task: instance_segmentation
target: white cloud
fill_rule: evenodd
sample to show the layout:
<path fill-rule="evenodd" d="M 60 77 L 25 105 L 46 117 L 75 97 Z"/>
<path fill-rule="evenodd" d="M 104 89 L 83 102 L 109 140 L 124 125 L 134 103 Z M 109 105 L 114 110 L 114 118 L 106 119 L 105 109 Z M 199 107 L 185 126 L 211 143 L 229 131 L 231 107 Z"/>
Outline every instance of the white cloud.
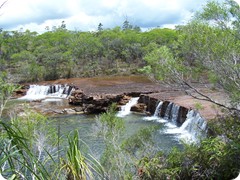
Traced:
<path fill-rule="evenodd" d="M 240 0 L 235 0 L 239 5 L 240 5 Z"/>
<path fill-rule="evenodd" d="M 53 26 L 59 26 L 63 20 L 67 23 L 67 28 L 74 30 L 95 30 L 100 22 L 104 25 L 104 28 L 111 28 L 118 25 L 121 26 L 126 17 L 132 24 L 140 26 L 143 28 L 149 28 L 158 26 L 165 27 L 171 27 L 177 24 L 180 24 L 187 21 L 191 15 L 191 11 L 194 11 L 200 8 L 202 4 L 207 2 L 207 0 L 139 0 L 20 0 L 8 0 L 6 4 L 0 10 L 0 27 L 6 30 L 16 30 L 20 28 L 27 29 L 34 31 L 43 32 L 46 26 L 52 27 Z M 6 0 L 0 0 L 0 4 L 5 1 Z"/>

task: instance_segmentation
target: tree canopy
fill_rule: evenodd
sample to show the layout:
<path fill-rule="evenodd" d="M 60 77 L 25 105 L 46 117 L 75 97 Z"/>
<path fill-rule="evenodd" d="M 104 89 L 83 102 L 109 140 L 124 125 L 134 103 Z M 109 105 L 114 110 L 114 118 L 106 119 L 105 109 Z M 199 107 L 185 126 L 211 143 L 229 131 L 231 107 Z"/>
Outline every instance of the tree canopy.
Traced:
<path fill-rule="evenodd" d="M 43 80 L 50 80 L 60 78 L 78 77 L 102 75 L 128 73 L 128 74 L 136 72 L 145 64 L 143 57 L 148 51 L 147 50 L 150 43 L 155 43 L 161 45 L 171 46 L 171 42 L 177 37 L 175 30 L 167 29 L 154 29 L 148 32 L 141 32 L 139 27 L 131 25 L 127 20 L 123 23 L 122 28 L 118 26 L 112 29 L 104 29 L 104 25 L 100 22 L 96 32 L 68 31 L 64 20 L 59 27 L 47 28 L 48 31 L 42 34 L 35 32 L 19 30 L 13 31 L 0 31 L 0 60 L 5 68 L 7 68 L 10 73 L 18 77 L 15 81 L 26 82 L 35 82 Z"/>
<path fill-rule="evenodd" d="M 240 41 L 239 36 L 240 12 L 240 8 L 238 4 L 231 0 L 228 0 L 222 3 L 211 1 L 205 6 L 201 12 L 196 13 L 195 18 L 186 25 L 178 27 L 178 37 L 172 48 L 164 46 L 156 46 L 150 52 L 146 54 L 144 58 L 148 64 L 144 69 L 149 73 L 153 74 L 156 79 L 170 83 L 174 82 L 174 85 L 180 86 L 189 94 L 197 98 L 207 100 L 230 110 L 233 110 L 239 113 L 240 99 Z M 205 85 L 210 83 L 215 85 L 216 88 L 225 90 L 224 91 L 229 95 L 231 102 L 227 105 L 220 104 L 210 97 L 206 96 L 195 88 L 192 82 L 196 81 Z"/>

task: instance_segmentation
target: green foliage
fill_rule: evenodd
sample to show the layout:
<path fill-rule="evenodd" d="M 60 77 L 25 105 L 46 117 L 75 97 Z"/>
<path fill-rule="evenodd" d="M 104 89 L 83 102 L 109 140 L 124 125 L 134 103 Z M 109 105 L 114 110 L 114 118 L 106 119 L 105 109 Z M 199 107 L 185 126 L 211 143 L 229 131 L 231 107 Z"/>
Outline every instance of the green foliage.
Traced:
<path fill-rule="evenodd" d="M 46 144 L 45 150 L 49 144 L 50 145 L 56 146 L 57 142 L 57 136 L 56 131 L 51 125 L 48 118 L 38 113 L 33 112 L 29 110 L 26 109 L 23 113 L 22 111 L 22 116 L 14 118 L 11 119 L 11 123 L 25 135 L 27 140 L 28 140 L 29 146 L 31 148 L 40 148 L 36 146 L 43 146 L 43 148 Z"/>
<path fill-rule="evenodd" d="M 69 134 L 68 139 L 69 145 L 67 151 L 64 151 L 57 146 L 60 137 L 57 137 L 56 131 L 50 123 L 51 121 L 42 115 L 33 112 L 25 111 L 22 116 L 11 120 L 12 121 L 6 123 L 0 122 L 1 131 L 0 142 L 0 173 L 7 178 L 14 177 L 18 179 L 65 179 L 67 176 L 67 179 L 93 179 L 93 172 L 95 177 L 104 178 L 104 170 L 98 161 L 90 155 L 84 156 L 80 150 L 80 141 L 77 130 L 73 135 Z M 62 158 L 61 165 L 59 163 L 60 153 Z M 66 152 L 66 158 L 64 155 Z"/>
<path fill-rule="evenodd" d="M 203 110 L 204 109 L 203 105 L 199 102 L 196 102 L 194 105 L 195 109 L 198 110 Z"/>
<path fill-rule="evenodd" d="M 118 26 L 112 29 L 103 29 L 101 22 L 99 25 L 98 32 L 91 32 L 71 31 L 67 30 L 65 22 L 64 22 L 58 27 L 54 27 L 51 31 L 48 27 L 48 31 L 42 34 L 38 34 L 35 32 L 25 31 L 0 31 L 0 48 L 1 46 L 0 61 L 6 62 L 6 68 L 11 70 L 10 72 L 17 77 L 20 77 L 16 80 L 23 82 L 32 82 L 44 80 L 50 80 L 60 78 L 103 75 L 107 73 L 112 74 L 129 74 L 133 71 L 134 73 L 140 67 L 144 65 L 143 57 L 148 51 L 147 44 L 154 43 L 160 45 L 164 45 L 171 47 L 173 42 L 177 37 L 176 31 L 168 29 L 160 29 L 152 30 L 149 32 L 141 32 L 140 28 L 132 25 L 126 20 L 122 29 Z M 108 69 L 106 72 L 106 64 Z"/>
<path fill-rule="evenodd" d="M 2 115 L 2 113 L 3 111 L 6 105 L 6 104 L 14 91 L 18 89 L 17 88 L 16 86 L 12 84 L 7 82 L 7 78 L 6 73 L 4 73 L 0 72 L 0 119 Z"/>
<path fill-rule="evenodd" d="M 184 86 L 187 84 L 191 86 L 193 80 L 204 83 L 208 81 L 215 83 L 216 87 L 223 89 L 229 96 L 231 100 L 231 104 L 228 109 L 235 108 L 236 111 L 239 107 L 240 97 L 239 91 L 240 87 L 240 80 L 239 76 L 240 68 L 239 64 L 240 44 L 239 31 L 240 17 L 239 12 L 240 8 L 237 4 L 230 0 L 223 3 L 220 3 L 209 1 L 202 12 L 198 12 L 194 19 L 184 26 L 178 26 L 178 39 L 174 42 L 172 47 L 162 46 L 152 46 L 152 50 L 147 53 L 144 57 L 144 59 L 147 63 L 147 67 L 145 69 L 152 74 L 158 80 L 163 80 L 168 83 L 174 82 L 178 84 L 178 86 L 184 87 L 186 91 L 189 86 Z"/>
<path fill-rule="evenodd" d="M 116 106 L 114 105 L 112 105 L 106 113 L 103 113 L 100 117 L 100 122 L 104 125 L 102 126 L 107 128 L 107 135 L 106 133 L 107 137 L 109 135 L 115 134 L 114 133 L 115 130 L 117 133 L 121 132 L 124 128 L 124 124 L 123 119 L 122 119 L 118 117 L 116 117 Z"/>
<path fill-rule="evenodd" d="M 143 179 L 232 179 L 238 174 L 239 170 L 239 162 L 237 162 L 236 158 L 239 159 L 239 147 L 234 145 L 230 145 L 226 143 L 220 138 L 209 138 L 202 141 L 200 145 L 186 144 L 183 152 L 177 149 L 173 149 L 168 155 L 158 155 L 153 158 L 148 158 L 146 157 L 141 160 L 139 164 L 143 171 L 142 174 Z"/>
<path fill-rule="evenodd" d="M 104 142 L 105 146 L 105 149 L 100 159 L 101 164 L 102 164 L 106 171 L 106 172 L 110 179 L 112 178 L 115 179 L 123 179 L 125 170 L 126 162 L 126 158 L 121 150 L 120 145 L 121 139 L 124 129 L 124 123 L 122 119 L 118 117 L 116 117 L 116 105 L 113 104 L 106 113 L 101 114 L 97 119 L 97 124 L 96 131 L 97 135 L 103 137 Z"/>
<path fill-rule="evenodd" d="M 214 1 L 210 1 L 204 8 L 202 12 L 199 12 L 196 16 L 194 20 L 184 27 L 180 28 L 180 31 L 183 35 L 181 41 L 181 52 L 187 61 L 193 63 L 202 69 L 200 73 L 201 76 L 204 73 L 209 75 L 209 79 L 227 92 L 231 99 L 231 105 L 234 107 L 238 107 L 240 95 L 239 92 L 239 78 L 237 78 L 239 75 L 240 69 L 238 60 L 239 56 L 240 43 L 239 42 L 239 33 L 237 29 L 239 29 L 240 17 L 239 13 L 240 7 L 235 2 L 231 0 L 227 0 L 226 2 L 220 3 Z M 206 79 L 206 75 L 202 76 Z"/>
<path fill-rule="evenodd" d="M 63 166 L 62 168 L 66 169 L 67 173 L 67 179 L 70 180 L 85 180 L 89 178 L 92 179 L 92 173 L 89 168 L 86 162 L 86 159 L 82 154 L 80 150 L 79 135 L 77 129 L 74 133 L 73 137 L 69 135 L 68 139 L 69 147 L 67 151 L 67 162 L 63 161 Z"/>
<path fill-rule="evenodd" d="M 164 81 L 168 83 L 175 82 L 177 82 L 179 78 L 183 77 L 185 73 L 186 69 L 182 63 L 181 60 L 175 59 L 172 53 L 168 47 L 164 46 L 161 46 L 163 47 L 153 49 L 150 53 L 147 54 L 144 58 L 147 62 L 149 65 L 145 67 L 146 68 L 144 69 L 153 74 L 155 79 Z"/>
<path fill-rule="evenodd" d="M 7 138 L 2 139 L 1 144 L 2 144 L 1 149 L 1 156 L 2 162 L 1 166 L 2 174 L 5 176 L 16 176 L 20 179 L 21 178 L 26 179 L 30 178 L 43 179 L 51 179 L 52 175 L 54 174 L 49 172 L 54 169 L 46 169 L 47 164 L 50 167 L 54 167 L 54 163 L 53 158 L 54 154 L 49 154 L 44 147 L 39 147 L 36 154 L 34 150 L 29 144 L 28 140 L 23 133 L 21 129 L 13 124 L 8 124 L 1 122 L 0 124 L 4 131 L 1 133 L 6 133 Z M 49 164 L 49 160 L 52 162 Z"/>
<path fill-rule="evenodd" d="M 153 137 L 153 132 L 157 129 L 153 128 L 145 128 L 141 129 L 135 134 L 130 137 L 124 137 L 124 123 L 122 119 L 117 117 L 115 111 L 116 107 L 113 105 L 107 113 L 102 114 L 98 117 L 96 126 L 94 129 L 95 133 L 103 137 L 105 148 L 100 160 L 101 163 L 105 169 L 108 179 L 133 179 L 137 177 L 137 171 L 138 171 L 136 162 L 141 158 L 147 155 L 152 156 L 158 151 L 154 146 Z"/>

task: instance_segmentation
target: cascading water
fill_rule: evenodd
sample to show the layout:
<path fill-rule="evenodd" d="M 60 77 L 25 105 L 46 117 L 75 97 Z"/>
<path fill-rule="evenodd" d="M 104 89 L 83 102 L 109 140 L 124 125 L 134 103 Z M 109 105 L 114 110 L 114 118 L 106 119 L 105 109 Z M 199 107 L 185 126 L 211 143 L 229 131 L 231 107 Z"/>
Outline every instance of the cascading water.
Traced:
<path fill-rule="evenodd" d="M 207 124 L 205 120 L 201 117 L 199 113 L 193 110 L 190 110 L 187 115 L 187 117 L 184 123 L 179 127 L 172 123 L 168 123 L 168 129 L 166 129 L 166 133 L 173 134 L 177 134 L 179 138 L 184 140 L 187 142 L 198 142 L 200 139 L 205 137 L 207 129 Z"/>
<path fill-rule="evenodd" d="M 189 111 L 187 115 L 187 117 L 184 123 L 179 127 L 179 122 L 178 122 L 180 106 L 177 105 L 171 102 L 168 105 L 166 109 L 165 114 L 163 119 L 159 117 L 159 113 L 161 110 L 163 102 L 161 101 L 160 101 L 156 108 L 156 109 L 153 116 L 149 117 L 145 117 L 142 119 L 151 121 L 153 120 L 162 123 L 164 123 L 165 129 L 165 133 L 170 134 L 176 134 L 178 138 L 182 139 L 188 142 L 197 142 L 206 135 L 207 127 L 206 121 L 201 117 L 199 113 L 193 110 Z"/>
<path fill-rule="evenodd" d="M 159 117 L 159 113 L 161 112 L 162 105 L 163 103 L 164 102 L 160 101 L 157 106 L 156 108 L 153 116 L 145 117 L 142 119 L 150 121 L 154 121 L 163 122 L 161 123 L 166 122 L 167 122 L 167 121 Z"/>
<path fill-rule="evenodd" d="M 177 121 L 179 116 L 179 112 L 180 106 L 179 106 L 175 104 L 173 104 L 171 111 L 171 116 L 170 116 L 173 123 L 175 123 L 177 126 Z"/>
<path fill-rule="evenodd" d="M 131 111 L 130 111 L 132 106 L 136 104 L 137 104 L 137 102 L 139 98 L 140 97 L 133 97 L 135 98 L 131 98 L 127 104 L 121 107 L 121 111 L 118 112 L 117 116 L 119 117 L 123 117 L 131 113 Z"/>
<path fill-rule="evenodd" d="M 186 121 L 184 122 L 180 128 L 180 131 L 184 132 L 185 131 L 190 134 L 190 141 L 191 140 L 196 142 L 197 141 L 201 138 L 205 137 L 205 136 L 207 129 L 207 124 L 204 118 L 201 117 L 199 113 L 193 110 L 192 110 L 188 112 Z M 188 136 L 189 138 L 189 135 L 187 135 Z M 183 135 L 184 137 L 184 134 Z"/>
<path fill-rule="evenodd" d="M 173 115 L 171 113 L 173 105 L 173 104 L 174 103 L 170 102 L 167 107 L 166 111 L 165 112 L 164 119 L 168 119 L 167 120 L 171 119 L 171 115 Z"/>
<path fill-rule="evenodd" d="M 25 100 L 30 100 L 28 101 L 36 100 L 40 100 L 48 98 L 55 98 L 53 99 L 60 98 L 66 98 L 72 93 L 70 92 L 74 89 L 70 86 L 64 85 L 52 85 L 48 86 L 42 85 L 30 85 L 30 87 L 25 96 L 24 96 L 18 99 Z"/>
<path fill-rule="evenodd" d="M 159 117 L 159 113 L 160 113 L 163 102 L 161 101 L 160 101 L 157 106 L 153 116 L 155 117 Z"/>

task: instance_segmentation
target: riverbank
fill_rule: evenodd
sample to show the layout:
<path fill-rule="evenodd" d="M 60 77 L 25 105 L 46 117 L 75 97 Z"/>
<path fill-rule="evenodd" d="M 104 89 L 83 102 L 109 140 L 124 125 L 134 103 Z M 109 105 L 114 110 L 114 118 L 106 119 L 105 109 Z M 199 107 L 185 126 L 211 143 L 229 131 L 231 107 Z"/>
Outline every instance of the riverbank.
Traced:
<path fill-rule="evenodd" d="M 172 102 L 187 109 L 196 109 L 200 112 L 201 116 L 207 119 L 212 119 L 222 112 L 213 104 L 209 102 L 195 99 L 187 95 L 182 91 L 180 89 L 168 87 L 162 84 L 155 83 L 150 80 L 145 76 L 111 76 L 109 77 L 81 78 L 60 79 L 53 81 L 45 81 L 37 84 L 43 85 L 60 84 L 67 84 L 83 91 L 85 95 L 93 97 L 94 96 L 100 96 L 126 94 L 146 94 L 148 96 L 157 100 L 166 101 Z M 227 99 L 223 92 L 215 90 L 214 91 L 206 88 L 198 84 L 199 89 L 215 99 L 223 101 Z M 56 112 L 62 112 L 62 110 L 68 111 L 71 107 L 65 101 L 61 104 L 61 111 L 58 109 L 52 110 Z M 50 106 L 44 107 L 35 101 L 33 106 L 37 106 L 39 108 L 44 108 L 44 112 L 49 111 Z"/>

